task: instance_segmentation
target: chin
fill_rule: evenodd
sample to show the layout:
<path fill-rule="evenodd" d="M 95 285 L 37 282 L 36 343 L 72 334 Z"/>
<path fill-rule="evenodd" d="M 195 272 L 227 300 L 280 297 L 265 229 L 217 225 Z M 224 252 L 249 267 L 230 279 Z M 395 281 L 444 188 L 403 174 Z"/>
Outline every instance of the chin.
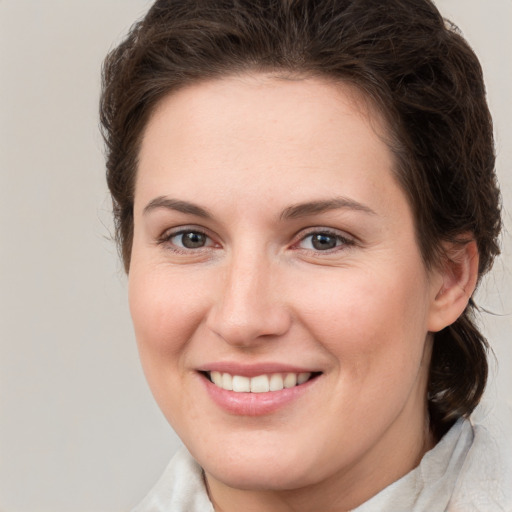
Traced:
<path fill-rule="evenodd" d="M 244 490 L 266 490 L 270 491 L 285 490 L 292 490 L 315 483 L 315 479 L 321 479 L 321 475 L 318 475 L 314 464 L 309 464 L 304 453 L 296 449 L 283 451 L 270 448 L 266 449 L 260 445 L 258 449 L 241 450 L 236 446 L 234 450 L 226 449 L 215 453 L 191 453 L 207 474 L 226 485 L 233 488 Z"/>
<path fill-rule="evenodd" d="M 265 463 L 257 466 L 243 465 L 244 466 L 229 467 L 224 464 L 207 464 L 204 469 L 206 473 L 229 487 L 242 490 L 263 491 L 277 491 L 292 490 L 307 486 L 312 484 L 311 475 L 306 475 L 296 469 L 291 469 L 289 465 L 276 468 L 275 464 L 271 461 L 266 460 Z"/>

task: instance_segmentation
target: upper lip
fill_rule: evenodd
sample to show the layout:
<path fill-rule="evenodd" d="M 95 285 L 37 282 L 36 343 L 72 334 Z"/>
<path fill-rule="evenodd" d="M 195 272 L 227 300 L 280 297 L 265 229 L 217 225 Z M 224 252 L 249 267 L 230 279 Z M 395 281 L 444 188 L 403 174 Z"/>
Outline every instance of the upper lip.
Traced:
<path fill-rule="evenodd" d="M 234 362 L 213 362 L 215 363 L 205 364 L 198 368 L 198 371 L 205 372 L 209 372 L 216 371 L 222 373 L 228 373 L 232 375 L 236 375 L 248 377 L 254 377 L 265 374 L 288 373 L 318 373 L 319 369 L 302 366 L 298 366 L 274 362 L 265 362 L 253 364 L 242 364 Z"/>

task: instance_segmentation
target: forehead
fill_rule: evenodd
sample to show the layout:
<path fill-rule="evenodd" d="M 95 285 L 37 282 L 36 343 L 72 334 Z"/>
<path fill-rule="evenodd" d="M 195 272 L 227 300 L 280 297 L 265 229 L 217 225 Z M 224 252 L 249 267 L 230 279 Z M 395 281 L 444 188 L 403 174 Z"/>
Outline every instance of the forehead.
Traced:
<path fill-rule="evenodd" d="M 313 78 L 299 79 L 266 75 L 245 75 L 194 84 L 168 95 L 157 106 L 146 127 L 141 147 L 135 197 L 136 207 L 164 193 L 195 200 L 222 200 L 234 193 L 240 202 L 266 192 L 266 199 L 291 203 L 311 199 L 308 194 L 330 196 L 334 186 L 341 196 L 348 192 L 359 197 L 381 188 L 383 179 L 390 181 L 394 164 L 393 156 L 383 140 L 387 127 L 377 109 L 354 87 L 347 84 Z"/>
<path fill-rule="evenodd" d="M 246 126 L 251 120 L 262 133 L 267 121 L 277 121 L 278 116 L 283 114 L 301 124 L 307 111 L 313 109 L 320 115 L 331 119 L 338 115 L 359 114 L 381 137 L 388 132 L 389 126 L 376 102 L 355 85 L 326 77 L 296 76 L 289 74 L 246 73 L 246 74 L 227 76 L 219 79 L 199 81 L 182 87 L 170 93 L 158 102 L 151 115 L 143 133 L 143 141 L 147 134 L 149 127 L 165 116 L 168 123 L 170 111 L 178 117 L 185 113 L 188 123 L 206 123 L 222 112 L 223 116 L 234 114 L 223 128 L 232 127 L 235 131 L 241 122 Z M 180 120 L 181 128 L 187 128 L 184 124 Z M 230 110 L 236 103 L 236 111 Z M 312 119 L 309 115 L 307 120 L 311 123 Z"/>

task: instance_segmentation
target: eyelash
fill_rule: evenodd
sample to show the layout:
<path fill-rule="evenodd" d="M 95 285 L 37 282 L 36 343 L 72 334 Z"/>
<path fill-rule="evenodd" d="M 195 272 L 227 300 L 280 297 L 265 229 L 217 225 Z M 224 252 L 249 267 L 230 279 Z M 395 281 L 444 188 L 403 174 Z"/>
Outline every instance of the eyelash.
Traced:
<path fill-rule="evenodd" d="M 189 255 L 193 252 L 198 252 L 212 247 L 215 245 L 211 237 L 204 231 L 200 229 L 196 228 L 181 228 L 174 231 L 170 231 L 164 232 L 162 236 L 157 240 L 158 245 L 168 245 L 171 250 L 176 253 L 181 254 L 189 254 Z M 195 234 L 203 236 L 208 240 L 212 242 L 212 244 L 199 247 L 195 248 L 188 248 L 179 246 L 172 242 L 172 239 L 181 235 L 182 236 L 188 233 L 191 234 Z"/>
<path fill-rule="evenodd" d="M 292 242 L 291 249 L 296 250 L 303 250 L 315 255 L 328 255 L 348 248 L 356 244 L 355 240 L 349 237 L 342 235 L 338 232 L 327 228 L 319 228 L 313 230 L 303 231 L 295 237 L 296 241 Z M 215 248 L 215 244 L 210 236 L 204 230 L 194 227 L 188 228 L 181 228 L 177 230 L 165 232 L 157 241 L 158 245 L 167 245 L 169 249 L 178 254 L 190 255 L 192 253 L 198 253 L 208 249 Z M 301 248 L 299 244 L 316 235 L 322 235 L 335 238 L 337 243 L 334 247 L 323 250 L 314 248 Z M 177 245 L 171 241 L 174 238 L 188 233 L 206 237 L 206 245 L 194 248 L 188 248 Z M 208 240 L 211 242 L 209 245 Z"/>
<path fill-rule="evenodd" d="M 317 235 L 322 235 L 336 239 L 336 245 L 332 248 L 323 250 L 312 248 L 302 248 L 302 249 L 315 254 L 330 254 L 337 251 L 344 250 L 356 244 L 355 240 L 334 230 L 326 228 L 319 228 L 314 230 L 304 231 L 297 236 L 298 240 L 292 244 L 292 249 L 301 250 L 299 245 L 306 240 Z"/>

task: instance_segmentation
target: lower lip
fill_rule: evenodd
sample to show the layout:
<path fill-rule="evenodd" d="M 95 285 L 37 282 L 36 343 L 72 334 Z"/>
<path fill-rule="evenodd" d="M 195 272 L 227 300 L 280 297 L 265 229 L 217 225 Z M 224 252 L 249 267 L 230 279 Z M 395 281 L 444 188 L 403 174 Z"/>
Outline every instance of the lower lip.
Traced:
<path fill-rule="evenodd" d="M 215 385 L 205 376 L 201 375 L 203 382 L 210 397 L 216 404 L 227 412 L 235 415 L 248 416 L 257 416 L 271 414 L 288 405 L 303 396 L 320 377 L 316 377 L 303 384 L 290 388 L 286 388 L 282 390 L 262 393 L 238 392 L 225 390 Z"/>

